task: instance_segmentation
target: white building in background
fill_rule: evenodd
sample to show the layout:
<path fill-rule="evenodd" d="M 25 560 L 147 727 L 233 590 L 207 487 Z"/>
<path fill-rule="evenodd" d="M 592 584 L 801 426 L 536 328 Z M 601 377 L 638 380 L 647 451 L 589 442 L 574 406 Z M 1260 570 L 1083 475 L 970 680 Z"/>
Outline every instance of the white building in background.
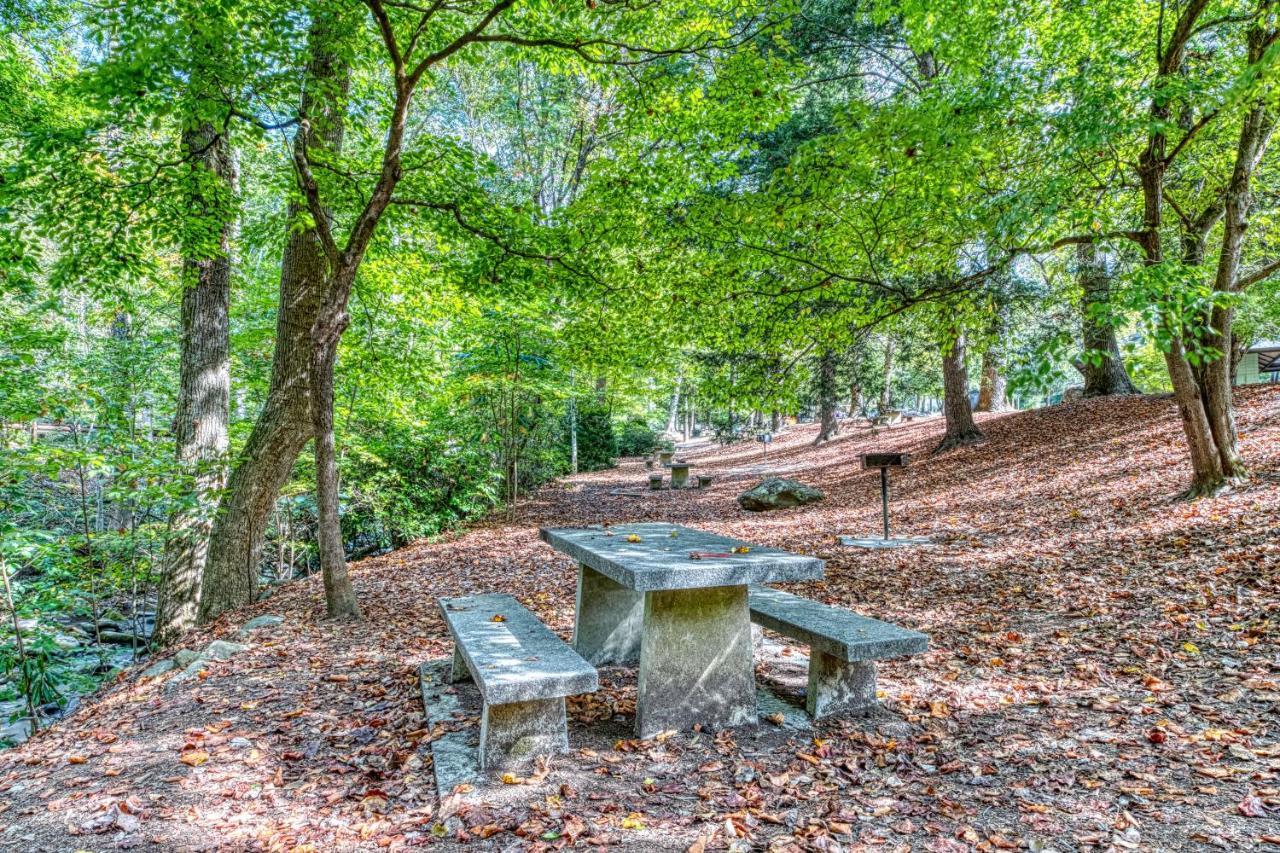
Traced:
<path fill-rule="evenodd" d="M 1256 344 L 1245 351 L 1237 366 L 1234 381 L 1236 385 L 1276 382 L 1280 381 L 1280 341 L 1264 341 Z"/>

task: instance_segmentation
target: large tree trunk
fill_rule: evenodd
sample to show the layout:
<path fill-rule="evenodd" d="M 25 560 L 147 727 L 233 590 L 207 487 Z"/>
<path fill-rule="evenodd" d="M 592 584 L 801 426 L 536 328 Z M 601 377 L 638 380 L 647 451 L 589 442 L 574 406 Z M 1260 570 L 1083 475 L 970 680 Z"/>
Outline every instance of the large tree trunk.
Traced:
<path fill-rule="evenodd" d="M 1214 282 L 1215 289 L 1228 294 L 1240 291 L 1240 266 L 1251 203 L 1251 177 L 1263 157 L 1276 124 L 1276 115 L 1263 101 L 1256 103 L 1243 122 L 1238 141 L 1232 176 L 1225 195 L 1223 209 L 1223 235 Z M 1246 479 L 1247 471 L 1238 448 L 1238 436 L 1234 416 L 1232 393 L 1235 343 L 1232 332 L 1234 307 L 1229 303 L 1215 306 L 1211 314 L 1207 344 L 1222 355 L 1204 366 L 1202 380 L 1204 404 L 1225 479 L 1237 483 Z M 1259 62 L 1273 35 L 1256 25 L 1249 32 L 1249 58 L 1252 63 Z"/>
<path fill-rule="evenodd" d="M 946 431 L 943 439 L 933 452 L 937 453 L 985 441 L 985 437 L 974 421 L 968 394 L 968 377 L 965 338 L 961 332 L 943 358 L 944 404 Z"/>
<path fill-rule="evenodd" d="M 200 619 L 208 622 L 226 610 L 254 600 L 265 531 L 281 488 L 287 481 L 296 460 L 313 431 L 310 412 L 311 332 L 319 310 L 321 292 L 327 272 L 327 261 L 314 228 L 296 228 L 306 209 L 291 203 L 289 211 L 289 236 L 283 253 L 276 338 L 268 398 L 235 465 L 214 528 L 201 598 Z M 311 32 L 311 59 L 300 111 L 310 120 L 308 145 L 315 150 L 340 151 L 343 137 L 343 114 L 349 81 L 349 67 L 340 57 L 327 30 L 316 28 Z"/>
<path fill-rule="evenodd" d="M 816 445 L 829 440 L 838 433 L 839 426 L 835 416 L 835 411 L 837 403 L 836 360 L 834 352 L 829 349 L 823 349 L 818 362 L 817 389 L 820 429 L 813 443 Z"/>
<path fill-rule="evenodd" d="M 1090 242 L 1077 245 L 1077 277 L 1081 290 L 1081 327 L 1084 355 L 1076 365 L 1084 380 L 1083 397 L 1137 394 L 1137 390 L 1127 373 L 1115 334 L 1115 327 L 1111 321 L 1110 276 L 1096 246 Z"/>
<path fill-rule="evenodd" d="M 1186 436 L 1192 468 L 1191 497 L 1214 494 L 1244 476 L 1244 467 L 1239 455 L 1233 414 L 1229 351 L 1232 345 L 1230 308 L 1219 307 L 1210 311 L 1210 333 L 1202 338 L 1178 316 L 1167 318 L 1171 334 L 1166 361 Z M 1195 218 L 1183 217 L 1184 266 L 1199 266 L 1205 239 L 1220 217 L 1223 221 L 1223 239 L 1214 280 L 1215 290 L 1231 293 L 1240 290 L 1240 256 L 1249 213 L 1251 177 L 1265 150 L 1275 126 L 1275 116 L 1261 97 L 1246 115 L 1239 134 L 1231 178 L 1219 206 L 1212 204 Z M 1168 164 L 1166 131 L 1171 113 L 1167 91 L 1177 84 L 1188 38 L 1207 5 L 1202 3 L 1189 6 L 1178 20 L 1173 42 L 1162 57 L 1150 109 L 1153 130 L 1138 163 L 1144 202 L 1143 227 L 1140 239 L 1146 265 L 1158 265 L 1164 258 L 1161 237 L 1164 175 Z M 1277 36 L 1268 16 L 1260 13 L 1248 29 L 1248 62 L 1256 66 Z M 1206 346 L 1220 350 L 1222 357 L 1204 363 L 1197 372 L 1188 349 L 1188 339 L 1196 350 Z M 1260 11 L 1267 11 L 1270 2 L 1264 2 Z"/>
<path fill-rule="evenodd" d="M 162 563 L 154 640 L 162 644 L 170 643 L 195 626 L 198 615 L 201 586 L 207 562 L 214 517 L 226 479 L 230 383 L 229 350 L 230 251 L 236 171 L 232 152 L 226 137 L 206 122 L 182 134 L 182 146 L 192 165 L 190 208 L 215 234 L 195 240 L 185 253 L 181 307 L 180 378 L 174 428 L 177 460 L 190 483 L 190 501 L 173 514 Z"/>
<path fill-rule="evenodd" d="M 317 537 L 325 594 L 327 615 L 331 618 L 360 618 L 360 610 L 350 579 L 345 558 L 345 547 L 340 524 L 340 488 L 334 429 L 334 369 L 339 341 L 348 321 L 345 310 L 322 309 L 313 332 L 313 356 L 311 382 L 313 403 L 312 410 L 316 471 Z"/>

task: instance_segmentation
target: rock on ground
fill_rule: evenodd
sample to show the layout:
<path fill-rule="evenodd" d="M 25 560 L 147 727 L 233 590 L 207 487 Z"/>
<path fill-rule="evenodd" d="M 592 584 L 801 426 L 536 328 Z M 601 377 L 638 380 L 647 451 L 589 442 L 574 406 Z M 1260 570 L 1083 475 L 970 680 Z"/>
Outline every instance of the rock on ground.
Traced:
<path fill-rule="evenodd" d="M 764 481 L 738 497 L 738 503 L 744 509 L 750 511 L 763 511 L 807 505 L 822 500 L 825 495 L 821 491 L 794 480 L 778 478 L 772 478 Z"/>

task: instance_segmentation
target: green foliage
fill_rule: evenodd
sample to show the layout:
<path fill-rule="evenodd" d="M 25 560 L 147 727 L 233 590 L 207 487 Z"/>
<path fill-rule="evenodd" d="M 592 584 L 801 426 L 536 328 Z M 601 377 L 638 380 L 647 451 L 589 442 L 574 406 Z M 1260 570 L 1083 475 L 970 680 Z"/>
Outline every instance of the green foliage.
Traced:
<path fill-rule="evenodd" d="M 599 470 L 612 467 L 618 455 L 635 455 L 622 453 L 620 439 L 615 437 L 612 414 L 608 407 L 600 404 L 592 404 L 578 407 L 578 461 L 579 469 L 585 471 Z"/>
<path fill-rule="evenodd" d="M 617 440 L 617 455 L 624 457 L 634 457 L 650 455 L 659 448 L 659 434 L 644 419 L 632 417 L 624 421 L 618 433 Z"/>

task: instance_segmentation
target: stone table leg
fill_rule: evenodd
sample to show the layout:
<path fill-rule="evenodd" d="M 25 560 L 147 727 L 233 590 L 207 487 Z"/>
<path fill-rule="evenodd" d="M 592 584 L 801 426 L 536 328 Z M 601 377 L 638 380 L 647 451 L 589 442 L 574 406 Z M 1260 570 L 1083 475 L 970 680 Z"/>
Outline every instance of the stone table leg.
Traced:
<path fill-rule="evenodd" d="M 756 723 L 756 714 L 751 632 L 746 585 L 651 592 L 645 594 L 642 649 L 637 698 L 637 734 L 646 738 L 668 729 L 686 730 L 697 724 L 712 729 Z"/>
<path fill-rule="evenodd" d="M 564 697 L 484 706 L 481 724 L 480 745 L 481 769 L 487 771 L 517 766 L 538 755 L 562 753 L 568 750 L 566 709 Z"/>
<path fill-rule="evenodd" d="M 622 586 L 604 575 L 584 565 L 580 565 L 576 599 L 574 643 L 575 650 L 592 665 L 634 663 L 640 659 L 644 600 L 643 594 Z"/>
<path fill-rule="evenodd" d="M 816 649 L 811 649 L 806 697 L 806 707 L 810 715 L 815 719 L 841 712 L 856 713 L 869 711 L 876 706 L 876 684 L 874 663 L 858 662 L 849 663 Z"/>

